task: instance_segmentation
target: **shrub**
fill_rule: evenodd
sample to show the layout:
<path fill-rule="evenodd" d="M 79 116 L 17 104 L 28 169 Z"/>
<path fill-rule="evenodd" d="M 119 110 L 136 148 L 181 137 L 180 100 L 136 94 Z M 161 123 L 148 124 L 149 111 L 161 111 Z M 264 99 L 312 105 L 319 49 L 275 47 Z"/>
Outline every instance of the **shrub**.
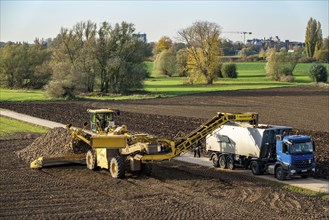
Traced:
<path fill-rule="evenodd" d="M 54 81 L 50 81 L 48 85 L 45 88 L 47 92 L 50 97 L 61 98 L 65 98 L 70 99 L 75 97 L 75 87 L 72 85 L 66 85 L 62 83 L 64 82 Z"/>
<path fill-rule="evenodd" d="M 73 77 L 75 75 L 74 68 L 70 66 L 70 64 L 66 62 L 52 62 L 51 64 L 53 73 L 52 77 L 48 84 L 45 87 L 45 88 L 47 92 L 50 97 L 61 98 L 74 98 L 77 91 L 76 90 L 78 79 Z"/>
<path fill-rule="evenodd" d="M 187 66 L 188 56 L 187 49 L 183 48 L 184 49 L 180 49 L 176 54 L 176 69 L 179 76 L 184 77 L 188 75 L 188 70 Z"/>
<path fill-rule="evenodd" d="M 238 74 L 237 73 L 237 69 L 236 64 L 232 63 L 228 63 L 230 64 L 224 64 L 221 69 L 222 74 L 224 78 L 237 78 Z"/>
<path fill-rule="evenodd" d="M 280 81 L 287 81 L 288 78 L 290 82 L 293 78 L 293 71 L 296 66 L 299 59 L 301 55 L 300 54 L 300 53 L 293 52 L 295 53 L 289 53 L 285 50 L 281 50 L 281 52 L 278 52 L 273 48 L 268 51 L 267 58 L 266 57 L 267 62 L 265 68 L 267 77 L 273 80 Z M 291 76 L 292 77 L 287 77 L 287 76 Z"/>
<path fill-rule="evenodd" d="M 312 65 L 309 71 L 309 74 L 312 80 L 316 82 L 316 83 L 321 82 L 327 82 L 328 75 L 327 70 L 325 66 L 320 64 L 315 64 L 313 65 Z"/>
<path fill-rule="evenodd" d="M 157 75 L 173 76 L 176 72 L 176 55 L 174 50 L 173 49 L 173 48 L 168 49 L 170 50 L 164 50 L 159 54 L 156 57 L 156 59 L 154 63 L 153 69 Z"/>
<path fill-rule="evenodd" d="M 280 76 L 280 77 L 279 81 L 284 82 L 294 82 L 295 80 L 294 76 L 292 75 L 283 75 L 285 76 Z"/>
<path fill-rule="evenodd" d="M 322 49 L 317 51 L 316 51 L 314 55 L 317 60 L 321 62 L 327 62 L 328 64 L 329 60 L 329 49 Z"/>
<path fill-rule="evenodd" d="M 223 78 L 222 69 L 223 64 L 221 63 L 219 63 L 218 66 L 217 73 L 216 74 L 218 78 Z"/>

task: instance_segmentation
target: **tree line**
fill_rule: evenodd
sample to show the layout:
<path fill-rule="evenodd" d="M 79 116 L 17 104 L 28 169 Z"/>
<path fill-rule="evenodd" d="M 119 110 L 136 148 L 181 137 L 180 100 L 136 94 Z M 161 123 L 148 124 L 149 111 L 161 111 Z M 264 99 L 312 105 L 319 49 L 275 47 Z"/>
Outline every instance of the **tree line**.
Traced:
<path fill-rule="evenodd" d="M 138 37 L 133 24 L 124 22 L 116 24 L 112 26 L 107 22 L 103 22 L 99 27 L 91 21 L 79 22 L 70 29 L 65 28 L 61 28 L 60 32 L 53 40 L 45 41 L 36 39 L 34 44 L 30 45 L 26 43 L 8 43 L 0 49 L 0 64 L 1 84 L 11 88 L 31 88 L 35 89 L 45 87 L 47 91 L 51 96 L 58 97 L 72 97 L 78 93 L 91 93 L 98 90 L 101 94 L 112 93 L 125 93 L 142 88 L 142 83 L 147 75 L 146 67 L 144 63 L 145 57 L 150 56 L 151 52 L 149 45 Z"/>
<path fill-rule="evenodd" d="M 179 31 L 178 36 L 181 43 L 175 43 L 167 36 L 162 37 L 158 42 L 153 51 L 155 55 L 154 72 L 159 75 L 174 76 L 172 75 L 187 76 L 187 82 L 192 84 L 199 83 L 211 84 L 218 78 L 226 77 L 237 78 L 237 72 L 235 64 L 225 64 L 222 58 L 229 51 L 229 48 L 236 48 L 237 44 L 233 44 L 228 40 L 220 38 L 221 31 L 221 27 L 217 24 L 205 21 L 199 21 L 188 27 Z M 257 55 L 259 59 L 267 62 L 265 68 L 266 76 L 272 80 L 294 82 L 293 72 L 298 62 L 312 62 L 316 61 L 325 62 L 329 62 L 329 37 L 323 39 L 322 36 L 321 24 L 311 17 L 306 29 L 305 40 L 306 47 L 295 46 L 292 51 L 284 47 L 278 47 L 278 45 L 269 45 L 265 48 L 249 44 L 244 46 L 239 53 L 240 57 L 246 57 L 258 50 Z"/>
<path fill-rule="evenodd" d="M 107 21 L 98 26 L 92 21 L 78 23 L 71 28 L 62 28 L 57 36 L 51 40 L 44 40 L 36 39 L 33 44 L 21 43 L 8 43 L 0 47 L 0 80 L 1 86 L 6 86 L 10 88 L 29 88 L 36 89 L 45 88 L 52 97 L 72 97 L 80 93 L 92 93 L 96 91 L 102 94 L 115 93 L 128 93 L 143 88 L 143 81 L 148 75 L 144 61 L 150 56 L 154 62 L 154 71 L 160 75 L 172 76 L 177 75 L 187 77 L 187 82 L 192 84 L 197 83 L 212 84 L 217 78 L 226 77 L 237 78 L 236 66 L 232 64 L 224 64 L 222 57 L 231 50 L 240 49 L 241 56 L 257 49 L 249 45 L 232 44 L 227 40 L 221 38 L 221 27 L 216 23 L 205 21 L 198 21 L 189 26 L 178 31 L 178 42 L 174 42 L 168 37 L 164 36 L 156 43 L 147 43 L 139 38 L 132 23 L 121 22 L 111 26 Z M 273 80 L 292 81 L 293 77 L 292 73 L 297 63 L 306 58 L 312 61 L 317 60 L 328 62 L 329 48 L 328 50 L 329 38 L 322 38 L 321 24 L 311 17 L 306 27 L 305 42 L 306 48 L 294 48 L 293 54 L 284 48 L 261 48 L 258 56 L 267 61 L 266 68 L 267 76 Z"/>

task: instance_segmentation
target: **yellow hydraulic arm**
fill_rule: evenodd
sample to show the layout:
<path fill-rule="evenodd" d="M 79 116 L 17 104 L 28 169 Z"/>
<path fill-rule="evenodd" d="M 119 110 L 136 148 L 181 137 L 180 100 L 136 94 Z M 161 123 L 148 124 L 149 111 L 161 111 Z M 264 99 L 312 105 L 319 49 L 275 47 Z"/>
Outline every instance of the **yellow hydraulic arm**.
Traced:
<path fill-rule="evenodd" d="M 248 122 L 252 125 L 258 125 L 258 113 L 224 113 L 218 112 L 217 115 L 212 118 L 204 123 L 199 127 L 184 137 L 179 139 L 171 144 L 171 152 L 167 154 L 159 155 L 145 155 L 140 159 L 145 160 L 163 160 L 170 159 L 177 156 L 186 151 L 200 140 L 202 139 L 219 127 L 229 122 Z"/>

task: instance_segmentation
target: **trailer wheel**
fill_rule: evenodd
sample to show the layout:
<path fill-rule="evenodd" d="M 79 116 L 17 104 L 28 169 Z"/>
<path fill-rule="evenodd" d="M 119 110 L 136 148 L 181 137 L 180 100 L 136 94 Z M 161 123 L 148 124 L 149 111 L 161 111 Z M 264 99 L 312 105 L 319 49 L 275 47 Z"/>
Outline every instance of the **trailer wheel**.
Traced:
<path fill-rule="evenodd" d="M 226 155 L 222 154 L 219 158 L 219 164 L 221 168 L 226 169 L 227 168 Z"/>
<path fill-rule="evenodd" d="M 276 172 L 276 178 L 281 181 L 283 181 L 285 178 L 285 174 L 283 169 L 282 166 L 278 166 L 276 169 L 276 170 L 275 174 Z"/>
<path fill-rule="evenodd" d="M 86 164 L 88 169 L 92 170 L 96 170 L 96 155 L 94 150 L 89 150 L 86 155 Z"/>
<path fill-rule="evenodd" d="M 227 168 L 231 170 L 234 170 L 235 168 L 234 161 L 232 157 L 233 156 L 228 156 L 227 159 Z"/>
<path fill-rule="evenodd" d="M 256 161 L 252 161 L 250 166 L 251 170 L 254 175 L 260 175 L 261 174 L 260 169 L 259 163 Z"/>
<path fill-rule="evenodd" d="M 214 154 L 212 158 L 213 166 L 215 167 L 219 167 L 219 158 L 217 154 Z"/>
<path fill-rule="evenodd" d="M 110 166 L 109 169 L 112 177 L 115 178 L 123 178 L 125 175 L 125 166 L 123 158 L 120 156 L 115 156 L 117 157 L 113 157 L 110 162 Z"/>

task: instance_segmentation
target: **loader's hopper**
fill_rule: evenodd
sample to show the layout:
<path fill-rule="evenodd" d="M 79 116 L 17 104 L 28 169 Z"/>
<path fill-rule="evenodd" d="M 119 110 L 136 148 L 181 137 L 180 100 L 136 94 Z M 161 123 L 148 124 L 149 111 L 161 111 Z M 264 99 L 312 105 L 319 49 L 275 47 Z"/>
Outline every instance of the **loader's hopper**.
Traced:
<path fill-rule="evenodd" d="M 122 148 L 126 147 L 127 143 L 127 136 L 125 135 L 92 135 L 91 137 L 91 141 L 93 148 Z"/>

